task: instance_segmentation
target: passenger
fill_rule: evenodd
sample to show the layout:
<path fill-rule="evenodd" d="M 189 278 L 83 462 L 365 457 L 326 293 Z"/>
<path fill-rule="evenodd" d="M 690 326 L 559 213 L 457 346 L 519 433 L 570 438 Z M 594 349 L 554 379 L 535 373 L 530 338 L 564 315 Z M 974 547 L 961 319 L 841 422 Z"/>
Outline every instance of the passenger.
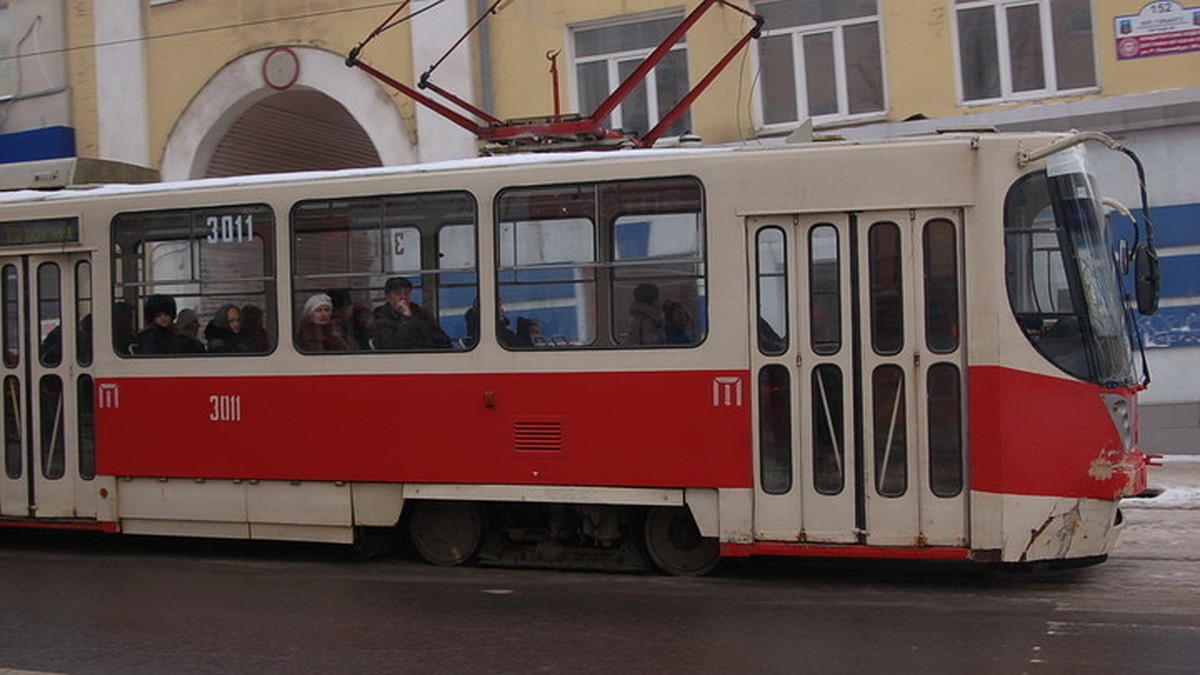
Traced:
<path fill-rule="evenodd" d="M 234 304 L 225 304 L 218 309 L 213 318 L 206 327 L 204 333 L 209 353 L 234 353 L 247 351 L 247 346 L 241 332 L 241 311 Z"/>
<path fill-rule="evenodd" d="M 60 323 L 50 331 L 42 341 L 40 345 L 39 353 L 40 363 L 44 366 L 48 366 L 52 367 L 60 364 L 62 359 L 62 328 Z"/>
<path fill-rule="evenodd" d="M 242 330 L 241 334 L 248 352 L 261 353 L 270 352 L 272 347 L 270 338 L 265 327 L 265 314 L 262 308 L 248 304 L 241 309 L 242 323 Z"/>
<path fill-rule="evenodd" d="M 660 296 L 659 289 L 656 285 L 648 283 L 638 284 L 634 291 L 634 301 L 629 310 L 631 320 L 626 338 L 626 344 L 635 345 L 657 345 L 665 343 L 665 335 L 660 305 Z"/>
<path fill-rule="evenodd" d="M 200 321 L 196 312 L 188 307 L 179 312 L 175 322 L 180 332 L 199 341 Z"/>
<path fill-rule="evenodd" d="M 391 277 L 385 284 L 385 303 L 374 309 L 374 321 L 371 334 L 374 348 L 382 350 L 445 349 L 451 346 L 450 338 L 440 327 L 432 314 L 411 300 L 413 285 L 408 279 L 401 277 Z"/>
<path fill-rule="evenodd" d="M 502 303 L 497 300 L 497 318 L 496 333 L 497 339 L 503 346 L 512 348 L 522 346 L 516 334 L 509 328 L 510 322 L 505 313 Z M 466 346 L 471 346 L 478 343 L 480 334 L 479 301 L 477 297 L 471 308 L 468 309 L 464 316 L 467 328 L 467 337 Z"/>
<path fill-rule="evenodd" d="M 370 307 L 364 304 L 357 303 L 352 306 L 351 315 L 352 334 L 350 336 L 353 346 L 360 350 L 370 350 L 370 343 L 371 330 L 374 320 L 374 316 Z"/>
<path fill-rule="evenodd" d="M 536 346 L 541 336 L 540 326 L 539 322 L 535 319 L 524 317 L 519 317 L 517 323 L 517 329 L 516 333 L 517 345 L 521 347 L 532 347 Z"/>
<path fill-rule="evenodd" d="M 200 338 L 200 319 L 195 310 L 186 310 L 180 310 L 179 315 L 175 317 L 175 328 L 178 328 L 180 334 L 190 340 L 194 340 L 199 347 L 199 351 L 205 351 L 204 343 Z"/>
<path fill-rule="evenodd" d="M 120 300 L 113 303 L 113 330 L 114 348 L 119 355 L 130 355 L 130 347 L 135 341 L 137 332 L 136 321 L 136 315 L 133 307 L 126 301 Z"/>
<path fill-rule="evenodd" d="M 351 316 L 352 297 L 348 289 L 331 289 L 327 293 L 332 303 L 332 321 L 352 343 L 354 340 L 354 329 Z"/>
<path fill-rule="evenodd" d="M 199 341 L 188 337 L 181 333 L 174 324 L 176 313 L 176 304 L 173 297 L 165 295 L 152 295 L 146 300 L 145 308 L 146 328 L 137 334 L 135 341 L 135 353 L 139 355 L 149 355 L 203 353 L 205 348 Z"/>
<path fill-rule="evenodd" d="M 81 365 L 88 365 L 92 363 L 93 349 L 92 341 L 93 337 L 93 321 L 92 314 L 88 313 L 79 322 L 76 335 L 77 345 L 78 360 Z"/>
<path fill-rule="evenodd" d="M 305 303 L 296 340 L 297 348 L 304 352 L 337 352 L 350 350 L 350 343 L 339 327 L 332 321 L 332 299 L 327 295 L 323 293 L 311 296 Z"/>
<path fill-rule="evenodd" d="M 663 305 L 664 332 L 666 343 L 671 344 L 695 344 L 695 326 L 692 317 L 680 303 L 673 301 L 666 301 Z"/>

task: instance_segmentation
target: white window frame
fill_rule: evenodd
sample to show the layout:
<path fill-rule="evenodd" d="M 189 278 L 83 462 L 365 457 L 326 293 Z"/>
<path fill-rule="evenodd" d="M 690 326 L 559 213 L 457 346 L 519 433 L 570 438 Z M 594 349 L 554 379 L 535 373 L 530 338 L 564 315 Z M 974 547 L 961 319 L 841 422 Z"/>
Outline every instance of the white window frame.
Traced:
<path fill-rule="evenodd" d="M 797 113 L 798 119 L 786 122 L 765 123 L 766 115 L 761 82 L 755 85 L 754 103 L 758 129 L 766 131 L 792 129 L 810 119 L 816 125 L 845 122 L 853 122 L 885 118 L 889 108 L 888 95 L 886 57 L 882 20 L 877 0 L 874 15 L 828 22 L 801 25 L 762 31 L 762 38 L 790 35 L 792 46 L 792 69 L 795 80 Z M 847 80 L 844 35 L 845 27 L 875 23 L 879 35 L 882 105 L 881 110 L 849 114 L 849 96 Z M 814 116 L 809 113 L 807 83 L 807 73 L 804 66 L 803 43 L 804 36 L 832 32 L 834 55 L 834 72 L 838 112 Z M 761 72 L 763 66 L 760 53 L 756 47 L 753 54 L 757 72 Z"/>
<path fill-rule="evenodd" d="M 570 94 L 574 109 L 582 115 L 589 115 L 593 110 L 583 110 L 577 73 L 580 65 L 591 63 L 605 62 L 610 95 L 624 81 L 619 72 L 619 64 L 629 60 L 640 62 L 650 55 L 658 45 L 645 48 L 583 57 L 577 56 L 575 36 L 578 31 L 636 25 L 643 22 L 673 18 L 683 21 L 684 15 L 678 12 L 656 12 L 568 26 L 566 42 L 569 46 L 570 62 Z M 657 86 L 656 67 L 648 72 L 642 83 L 646 90 L 648 131 L 653 128 L 670 109 L 660 110 Z M 611 128 L 623 129 L 623 103 L 616 106 L 610 114 Z M 687 35 L 667 51 L 682 51 L 687 62 Z M 691 85 L 691 76 L 689 71 L 687 84 Z M 663 138 L 675 138 L 675 136 L 667 136 Z"/>
<path fill-rule="evenodd" d="M 976 0 L 969 2 L 960 2 L 948 0 L 951 4 L 957 98 L 959 105 L 964 107 L 990 105 L 1013 101 L 1033 100 L 1091 92 L 1100 89 L 1097 68 L 1096 30 L 1095 15 L 1090 3 L 1093 51 L 1092 62 L 1094 84 L 1083 87 L 1059 90 L 1057 82 L 1057 68 L 1052 21 L 1051 0 Z M 1000 97 L 966 100 L 963 82 L 963 75 L 958 16 L 960 11 L 990 7 L 993 11 L 996 45 L 999 68 Z M 1013 92 L 1012 65 L 1006 12 L 1009 8 L 1024 6 L 1038 5 L 1042 53 L 1042 65 L 1045 87 L 1041 89 Z"/>

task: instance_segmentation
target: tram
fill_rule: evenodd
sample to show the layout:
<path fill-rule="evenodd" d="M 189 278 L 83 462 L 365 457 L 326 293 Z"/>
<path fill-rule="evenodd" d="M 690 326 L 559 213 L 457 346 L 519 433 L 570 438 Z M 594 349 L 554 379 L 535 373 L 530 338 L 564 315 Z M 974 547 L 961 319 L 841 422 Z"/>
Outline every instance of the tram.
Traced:
<path fill-rule="evenodd" d="M 92 529 L 114 533 L 354 543 L 402 531 L 429 562 L 645 567 L 676 574 L 703 574 L 722 558 L 777 556 L 1023 562 L 1103 560 L 1122 529 L 1119 499 L 1144 491 L 1146 458 L 1137 446 L 1137 393 L 1142 387 L 1118 261 L 1079 135 L 963 133 L 887 141 L 516 155 L 377 169 L 0 193 L 0 333 L 4 470 L 0 478 L 0 526 Z M 372 323 L 400 284 L 445 340 L 396 346 L 374 340 Z M 180 336 L 187 321 L 234 331 L 234 349 L 197 334 L 200 350 L 139 349 L 138 333 L 155 321 Z M 346 339 L 345 349 L 308 348 L 295 337 L 314 306 L 324 305 Z"/>

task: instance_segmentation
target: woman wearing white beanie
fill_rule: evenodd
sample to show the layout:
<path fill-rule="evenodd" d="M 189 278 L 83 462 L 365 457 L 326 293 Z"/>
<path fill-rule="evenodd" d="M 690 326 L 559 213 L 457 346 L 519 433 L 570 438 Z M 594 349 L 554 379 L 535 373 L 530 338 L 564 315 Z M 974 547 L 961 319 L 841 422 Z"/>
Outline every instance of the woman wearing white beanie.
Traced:
<path fill-rule="evenodd" d="M 349 342 L 338 326 L 332 320 L 332 301 L 329 295 L 320 293 L 312 296 L 305 302 L 296 341 L 297 347 L 302 352 L 346 351 L 350 349 Z"/>

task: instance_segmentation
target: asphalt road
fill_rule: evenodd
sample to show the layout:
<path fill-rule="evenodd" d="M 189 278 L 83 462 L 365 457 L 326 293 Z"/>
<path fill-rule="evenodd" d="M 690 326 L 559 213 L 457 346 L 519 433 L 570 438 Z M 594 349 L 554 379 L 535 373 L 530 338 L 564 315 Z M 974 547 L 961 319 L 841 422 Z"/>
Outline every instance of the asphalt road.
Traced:
<path fill-rule="evenodd" d="M 953 565 L 854 565 L 770 560 L 726 565 L 710 577 L 693 579 L 555 571 L 431 567 L 408 557 L 366 562 L 338 547 L 0 533 L 0 668 L 63 673 L 722 673 L 933 673 L 1090 675 L 1200 672 L 1200 510 L 1129 508 L 1125 541 L 1108 563 L 1077 571 L 1010 573 Z"/>

